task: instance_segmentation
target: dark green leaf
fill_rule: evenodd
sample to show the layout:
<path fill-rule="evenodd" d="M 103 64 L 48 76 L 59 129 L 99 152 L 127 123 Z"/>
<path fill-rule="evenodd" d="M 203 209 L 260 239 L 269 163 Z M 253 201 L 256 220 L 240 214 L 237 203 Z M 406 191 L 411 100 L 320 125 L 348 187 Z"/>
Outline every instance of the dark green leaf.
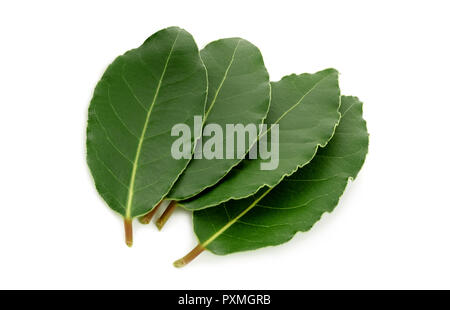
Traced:
<path fill-rule="evenodd" d="M 207 86 L 206 71 L 201 61 L 196 43 L 189 33 L 177 27 L 171 27 L 155 33 L 140 46 L 115 59 L 107 69 L 96 88 L 90 106 L 87 133 L 87 160 L 98 191 L 110 207 L 128 219 L 141 215 L 149 211 L 163 199 L 188 163 L 189 159 L 174 160 L 171 155 L 171 146 L 176 137 L 171 136 L 172 125 L 179 123 L 185 123 L 193 127 L 193 115 L 203 115 L 206 98 Z M 192 145 L 195 137 L 191 138 Z"/>
<path fill-rule="evenodd" d="M 262 123 L 268 111 L 270 99 L 270 87 L 269 76 L 265 67 L 262 56 L 257 47 L 245 40 L 238 38 L 232 38 L 215 41 L 207 45 L 200 53 L 208 73 L 208 97 L 204 121 L 204 125 L 217 124 L 225 133 L 226 124 L 253 124 L 258 125 Z M 178 200 L 189 198 L 206 188 L 215 184 L 234 166 L 240 162 L 242 158 L 226 159 L 203 159 L 192 159 L 187 168 L 175 184 L 168 196 L 169 199 Z M 246 141 L 245 149 L 246 153 L 254 141 Z M 225 146 L 226 137 L 224 133 L 222 141 Z"/>
<path fill-rule="evenodd" d="M 362 117 L 362 103 L 355 97 L 342 97 L 342 104 L 340 109 L 342 116 L 340 123 L 333 138 L 325 148 L 319 150 L 317 154 L 309 164 L 284 180 L 274 188 L 264 188 L 253 196 L 245 199 L 224 203 L 217 207 L 194 212 L 194 230 L 200 241 L 202 246 L 216 254 L 225 254 L 281 244 L 290 240 L 296 232 L 304 232 L 310 229 L 321 217 L 324 212 L 331 212 L 335 207 L 344 191 L 349 179 L 355 179 L 363 164 L 368 150 L 368 135 L 365 122 Z"/>
<path fill-rule="evenodd" d="M 309 162 L 314 156 L 319 146 L 325 146 L 332 136 L 340 116 L 338 111 L 340 102 L 340 94 L 337 71 L 332 68 L 313 74 L 292 75 L 284 77 L 281 81 L 272 83 L 272 99 L 269 112 L 265 121 L 269 128 L 275 124 L 279 124 L 279 166 L 274 170 L 261 170 L 260 166 L 264 159 L 246 159 L 233 169 L 215 186 L 204 191 L 190 200 L 183 201 L 179 203 L 188 210 L 197 210 L 217 205 L 230 199 L 237 199 L 247 197 L 265 186 L 273 186 L 280 182 L 282 178 L 292 173 Z"/>

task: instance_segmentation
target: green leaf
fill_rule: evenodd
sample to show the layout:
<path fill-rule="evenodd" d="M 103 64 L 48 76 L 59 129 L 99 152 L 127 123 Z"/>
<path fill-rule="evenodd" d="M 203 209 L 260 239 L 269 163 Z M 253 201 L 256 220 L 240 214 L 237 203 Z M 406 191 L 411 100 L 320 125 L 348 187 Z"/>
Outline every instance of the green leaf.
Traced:
<path fill-rule="evenodd" d="M 207 45 L 201 52 L 201 57 L 206 67 L 208 74 L 208 97 L 203 125 L 218 124 L 225 132 L 226 124 L 253 124 L 258 125 L 262 123 L 267 114 L 270 100 L 270 87 L 269 76 L 264 64 L 262 56 L 257 47 L 245 40 L 238 38 L 231 38 L 215 41 Z M 169 199 L 178 200 L 189 198 L 200 192 L 204 189 L 215 184 L 234 166 L 240 162 L 243 158 L 227 159 L 207 159 L 203 157 L 202 159 L 192 159 L 188 166 L 174 186 L 168 196 Z M 246 141 L 245 149 L 246 153 L 254 141 Z M 226 134 L 222 140 L 225 146 Z"/>
<path fill-rule="evenodd" d="M 203 115 L 207 89 L 206 71 L 200 58 L 198 49 L 192 36 L 184 30 L 176 27 L 172 27 L 157 32 L 145 41 L 141 46 L 118 57 L 107 69 L 96 87 L 89 109 L 87 133 L 87 160 L 98 191 L 110 207 L 130 221 L 131 218 L 144 214 L 156 206 L 168 192 L 188 163 L 189 159 L 174 160 L 171 155 L 171 146 L 176 137 L 170 136 L 173 124 L 184 123 L 190 125 L 192 133 L 194 115 Z M 191 145 L 197 137 L 192 137 Z"/>
<path fill-rule="evenodd" d="M 198 210 L 217 205 L 230 199 L 238 199 L 247 197 L 265 186 L 271 187 L 277 184 L 286 176 L 292 173 L 309 162 L 314 156 L 319 146 L 325 146 L 332 136 L 339 119 L 340 92 L 338 82 L 338 72 L 332 68 L 312 74 L 290 75 L 277 82 L 272 82 L 272 99 L 269 112 L 265 121 L 269 129 L 275 124 L 279 124 L 279 166 L 274 170 L 261 170 L 260 165 L 264 160 L 260 159 L 246 159 L 228 173 L 215 187 L 208 189 L 191 199 L 180 202 L 183 207 L 189 210 Z"/>
<path fill-rule="evenodd" d="M 252 197 L 236 201 L 231 201 L 216 207 L 194 212 L 194 230 L 200 241 L 202 247 L 206 248 L 216 254 L 225 254 L 281 244 L 288 241 L 298 232 L 308 231 L 321 217 L 323 213 L 333 211 L 344 191 L 349 179 L 355 179 L 363 164 L 368 150 L 368 136 L 366 124 L 362 117 L 362 103 L 355 97 L 342 97 L 342 104 L 340 110 L 342 114 L 342 118 L 334 136 L 325 148 L 319 150 L 311 163 L 284 180 L 274 188 L 264 188 Z"/>

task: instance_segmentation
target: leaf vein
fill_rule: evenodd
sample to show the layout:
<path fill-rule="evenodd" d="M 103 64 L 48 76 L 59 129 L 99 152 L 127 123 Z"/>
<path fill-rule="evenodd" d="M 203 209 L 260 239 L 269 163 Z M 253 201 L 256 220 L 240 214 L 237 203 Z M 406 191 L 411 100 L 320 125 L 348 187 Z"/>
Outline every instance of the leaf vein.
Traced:
<path fill-rule="evenodd" d="M 179 29 L 178 32 L 174 40 L 166 60 L 157 87 L 155 91 L 154 97 L 150 106 L 147 112 L 146 119 L 140 136 L 132 171 L 128 193 L 126 212 L 126 218 L 131 218 L 131 209 L 133 198 L 135 182 L 136 175 L 141 151 L 148 125 L 151 114 L 154 106 L 158 97 L 161 86 L 174 48 L 180 33 Z"/>

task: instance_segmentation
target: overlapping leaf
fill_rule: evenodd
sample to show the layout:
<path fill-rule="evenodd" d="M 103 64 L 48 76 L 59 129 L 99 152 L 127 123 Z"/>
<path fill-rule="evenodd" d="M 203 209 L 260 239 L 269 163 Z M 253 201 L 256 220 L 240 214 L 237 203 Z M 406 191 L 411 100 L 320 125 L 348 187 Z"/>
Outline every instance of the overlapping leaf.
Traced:
<path fill-rule="evenodd" d="M 272 125 L 279 124 L 279 166 L 274 170 L 261 170 L 260 165 L 263 159 L 246 159 L 233 169 L 214 187 L 206 190 L 191 199 L 179 203 L 188 210 L 197 210 L 217 205 L 230 199 L 236 199 L 243 198 L 255 193 L 264 186 L 274 186 L 285 176 L 291 174 L 296 170 L 309 162 L 314 156 L 318 147 L 326 145 L 332 136 L 339 119 L 340 92 L 338 82 L 338 72 L 332 68 L 312 74 L 290 75 L 277 82 L 272 82 L 272 98 L 270 108 L 265 122 L 268 126 L 268 133 Z"/>
<path fill-rule="evenodd" d="M 355 97 L 340 97 L 337 71 L 329 69 L 313 74 L 291 75 L 271 84 L 260 52 L 254 45 L 240 38 L 223 39 L 210 43 L 200 53 L 191 35 L 180 28 L 172 27 L 158 32 L 145 41 L 143 45 L 120 56 L 109 66 L 96 87 L 90 106 L 87 133 L 87 160 L 98 191 L 110 207 L 124 217 L 127 245 L 132 243 L 131 221 L 134 217 L 146 214 L 145 219 L 150 219 L 159 203 L 165 198 L 176 200 L 187 209 L 194 211 L 194 230 L 200 242 L 197 247 L 174 265 L 183 266 L 206 248 L 216 254 L 225 254 L 281 244 L 288 241 L 297 233 L 309 230 L 325 212 L 331 212 L 336 206 L 350 179 L 354 179 L 363 165 L 368 147 L 368 136 L 365 122 L 362 117 L 362 103 Z M 199 130 L 194 129 L 194 116 L 203 116 L 202 128 L 213 124 L 225 131 L 228 124 L 255 125 L 265 123 L 268 127 L 258 136 L 246 140 L 243 155 L 255 146 L 260 147 L 261 140 L 276 133 L 279 125 L 278 164 L 273 170 L 260 169 L 267 158 L 241 160 L 241 157 L 191 160 L 190 153 L 177 160 L 172 153 L 173 141 L 180 139 L 171 135 L 175 124 L 187 124 L 192 134 L 183 138 L 183 145 L 197 146 L 196 153 L 202 153 L 202 143 Z M 166 220 L 177 203 L 172 202 L 160 220 Z M 226 131 L 221 138 L 224 148 L 230 137 Z"/>
<path fill-rule="evenodd" d="M 206 67 L 208 74 L 208 97 L 203 125 L 216 124 L 225 131 L 227 124 L 261 124 L 266 116 L 269 107 L 270 97 L 270 87 L 269 76 L 265 67 L 262 56 L 257 47 L 245 40 L 238 38 L 232 38 L 215 41 L 207 45 L 201 52 L 201 57 Z M 201 159 L 192 159 L 188 166 L 172 189 L 167 198 L 175 200 L 186 199 L 200 192 L 204 189 L 216 183 L 234 166 L 240 162 L 241 158 L 206 159 L 205 156 Z M 245 150 L 246 152 L 255 141 L 246 141 Z M 222 138 L 224 146 L 227 138 L 224 133 Z"/>
<path fill-rule="evenodd" d="M 225 254 L 281 244 L 291 239 L 296 232 L 303 232 L 309 230 L 321 217 L 324 212 L 331 212 L 336 206 L 349 180 L 356 177 L 364 162 L 368 149 L 368 135 L 365 122 L 362 116 L 362 103 L 355 97 L 343 97 L 340 109 L 342 118 L 334 136 L 325 148 L 319 150 L 317 154 L 309 164 L 284 180 L 274 188 L 263 188 L 256 194 L 248 198 L 221 204 L 220 206 L 194 212 L 194 229 L 202 246 L 216 254 Z"/>
<path fill-rule="evenodd" d="M 207 86 L 206 71 L 199 56 L 199 52 L 193 37 L 183 29 L 172 27 L 157 32 L 148 39 L 138 48 L 129 51 L 116 59 L 107 69 L 97 86 L 90 106 L 87 133 L 87 160 L 98 191 L 110 207 L 128 219 L 144 214 L 153 208 L 166 195 L 177 178 L 185 168 L 189 159 L 174 160 L 171 155 L 171 145 L 175 138 L 171 136 L 171 129 L 174 124 L 185 123 L 192 127 L 193 115 L 203 115 L 206 98 Z M 193 144 L 195 137 L 189 142 Z"/>

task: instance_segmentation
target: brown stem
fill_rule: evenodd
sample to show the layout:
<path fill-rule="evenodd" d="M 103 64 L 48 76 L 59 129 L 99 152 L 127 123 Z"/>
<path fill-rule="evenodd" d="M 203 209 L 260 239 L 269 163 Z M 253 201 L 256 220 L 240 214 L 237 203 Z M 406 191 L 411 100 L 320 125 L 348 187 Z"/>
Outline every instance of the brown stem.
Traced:
<path fill-rule="evenodd" d="M 132 218 L 125 218 L 124 220 L 125 236 L 126 244 L 130 247 L 132 246 L 133 242 L 133 235 L 132 222 Z"/>
<path fill-rule="evenodd" d="M 198 244 L 194 249 L 190 251 L 187 255 L 180 259 L 174 262 L 173 265 L 178 268 L 182 267 L 188 264 L 189 263 L 205 250 L 205 248 L 200 244 Z"/>
<path fill-rule="evenodd" d="M 158 220 L 157 219 L 156 226 L 157 226 L 159 230 L 161 230 L 174 211 L 177 205 L 176 201 L 174 201 L 172 200 L 164 212 Z"/>
<path fill-rule="evenodd" d="M 146 214 L 142 216 L 138 219 L 141 224 L 149 224 L 151 220 L 161 205 L 163 201 L 161 201 L 155 208 Z"/>

